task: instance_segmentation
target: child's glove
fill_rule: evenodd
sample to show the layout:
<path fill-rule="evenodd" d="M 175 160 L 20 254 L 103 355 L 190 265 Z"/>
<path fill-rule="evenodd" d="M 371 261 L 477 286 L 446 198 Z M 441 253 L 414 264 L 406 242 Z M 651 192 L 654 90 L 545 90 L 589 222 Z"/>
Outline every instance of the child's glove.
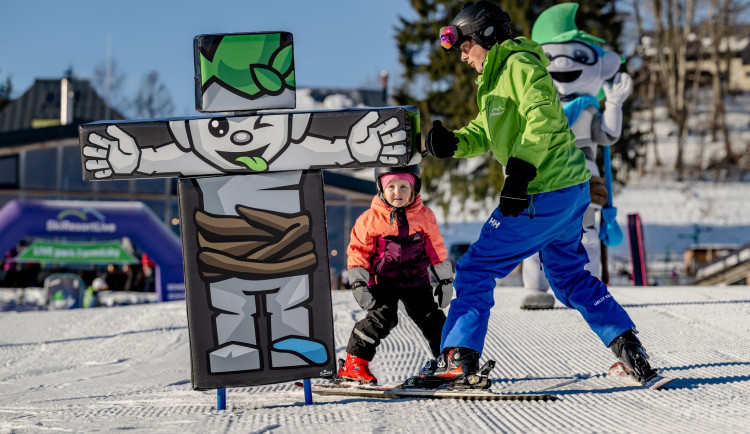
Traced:
<path fill-rule="evenodd" d="M 528 185 L 536 176 L 536 167 L 529 163 L 515 157 L 510 157 L 506 166 L 506 177 L 501 192 L 499 207 L 502 215 L 506 217 L 511 216 L 516 217 L 524 210 L 528 207 L 527 189 Z"/>
<path fill-rule="evenodd" d="M 371 309 L 375 304 L 375 300 L 370 288 L 367 284 L 369 280 L 369 272 L 362 267 L 353 267 L 348 269 L 349 280 L 351 283 L 352 292 L 355 299 L 361 308 L 366 309 Z"/>
<path fill-rule="evenodd" d="M 359 281 L 352 285 L 353 296 L 361 308 L 368 310 L 375 306 L 375 300 L 372 294 L 370 287 L 366 285 L 363 281 Z"/>
<path fill-rule="evenodd" d="M 429 153 L 438 158 L 448 158 L 452 157 L 457 149 L 458 139 L 453 133 L 445 128 L 440 120 L 435 120 L 433 123 L 433 128 L 428 131 L 425 137 L 425 147 Z"/>
<path fill-rule="evenodd" d="M 439 284 L 435 288 L 434 295 L 437 297 L 440 308 L 445 308 L 449 306 L 453 295 L 453 288 L 452 283 L 454 279 L 454 276 L 451 263 L 449 259 L 446 260 L 438 264 L 430 266 L 430 270 Z"/>
<path fill-rule="evenodd" d="M 604 179 L 600 177 L 592 176 L 590 180 L 590 191 L 591 203 L 602 206 L 606 205 L 607 201 L 607 191 Z"/>

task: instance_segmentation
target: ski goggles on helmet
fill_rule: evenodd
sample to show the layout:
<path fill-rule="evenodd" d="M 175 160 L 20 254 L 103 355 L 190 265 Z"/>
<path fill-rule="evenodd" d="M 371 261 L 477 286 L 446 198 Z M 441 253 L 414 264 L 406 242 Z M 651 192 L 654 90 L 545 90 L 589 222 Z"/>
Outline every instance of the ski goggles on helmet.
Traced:
<path fill-rule="evenodd" d="M 460 46 L 466 39 L 466 38 L 457 26 L 451 26 L 445 26 L 440 29 L 440 37 L 441 47 L 446 51 L 453 51 L 457 50 Z"/>
<path fill-rule="evenodd" d="M 561 57 L 570 59 L 578 63 L 591 66 L 597 63 L 599 57 L 604 54 L 603 50 L 599 47 L 593 46 L 580 41 L 569 41 L 562 43 L 546 43 L 542 45 L 546 57 L 552 62 L 556 59 Z"/>

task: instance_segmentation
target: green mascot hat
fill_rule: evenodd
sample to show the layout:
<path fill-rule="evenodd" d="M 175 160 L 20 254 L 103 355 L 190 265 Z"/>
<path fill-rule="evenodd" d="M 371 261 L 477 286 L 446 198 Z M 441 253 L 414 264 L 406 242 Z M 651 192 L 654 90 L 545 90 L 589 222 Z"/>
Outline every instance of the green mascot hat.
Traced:
<path fill-rule="evenodd" d="M 570 41 L 575 39 L 582 40 L 595 46 L 606 41 L 578 29 L 575 23 L 575 15 L 579 5 L 578 3 L 562 3 L 548 8 L 539 15 L 532 28 L 532 40 L 540 44 L 553 43 L 561 43 Z"/>

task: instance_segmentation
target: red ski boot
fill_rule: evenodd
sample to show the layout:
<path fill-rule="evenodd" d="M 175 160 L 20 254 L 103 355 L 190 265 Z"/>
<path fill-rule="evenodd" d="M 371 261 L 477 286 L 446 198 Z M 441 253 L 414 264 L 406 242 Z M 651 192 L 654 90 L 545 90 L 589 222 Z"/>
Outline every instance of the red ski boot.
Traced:
<path fill-rule="evenodd" d="M 344 364 L 345 365 L 338 370 L 338 378 L 344 380 L 351 380 L 359 382 L 363 384 L 368 384 L 377 385 L 377 378 L 373 376 L 369 368 L 369 361 L 363 359 L 347 353 L 347 357 Z"/>
<path fill-rule="evenodd" d="M 449 347 L 444 350 L 438 358 L 427 363 L 422 369 L 418 375 L 425 380 L 442 380 L 446 382 L 452 381 L 464 378 L 476 373 L 479 367 L 479 363 L 480 354 L 476 351 L 467 348 L 459 347 Z"/>
<path fill-rule="evenodd" d="M 479 364 L 480 353 L 472 349 L 460 347 L 448 347 L 436 359 L 428 361 L 424 367 L 420 370 L 419 375 L 408 379 L 404 383 L 404 388 L 442 389 L 451 390 L 486 389 L 491 388 L 491 381 L 488 374 L 495 367 L 495 362 L 491 360 L 486 362 L 480 369 Z"/>

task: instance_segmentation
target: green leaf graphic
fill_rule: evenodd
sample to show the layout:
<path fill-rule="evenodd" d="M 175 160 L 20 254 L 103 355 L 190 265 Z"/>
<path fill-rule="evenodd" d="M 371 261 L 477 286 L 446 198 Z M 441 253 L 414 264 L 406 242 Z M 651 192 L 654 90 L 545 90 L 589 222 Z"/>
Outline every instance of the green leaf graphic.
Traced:
<path fill-rule="evenodd" d="M 285 75 L 291 66 L 292 65 L 293 55 L 292 46 L 290 45 L 279 50 L 273 60 L 272 67 L 278 71 L 281 75 Z"/>
<path fill-rule="evenodd" d="M 274 70 L 265 65 L 251 65 L 251 72 L 259 87 L 265 89 L 270 92 L 276 92 L 280 90 L 283 84 L 282 77 Z"/>

